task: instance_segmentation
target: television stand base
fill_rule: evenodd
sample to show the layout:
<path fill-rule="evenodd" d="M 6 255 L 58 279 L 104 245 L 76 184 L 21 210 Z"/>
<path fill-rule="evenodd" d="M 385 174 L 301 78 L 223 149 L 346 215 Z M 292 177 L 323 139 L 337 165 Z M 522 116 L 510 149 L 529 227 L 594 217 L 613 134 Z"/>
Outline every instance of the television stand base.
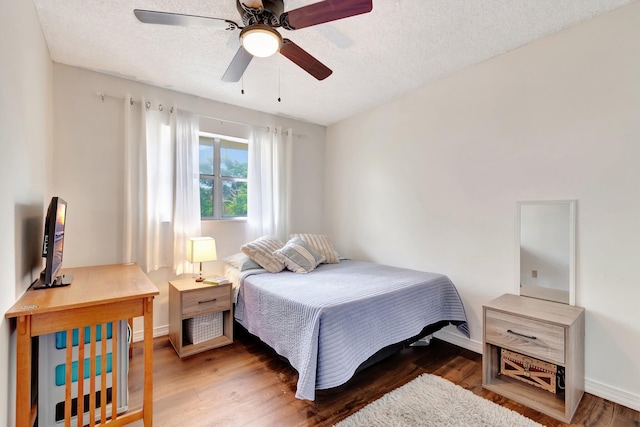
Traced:
<path fill-rule="evenodd" d="M 71 284 L 73 280 L 73 275 L 71 274 L 63 274 L 57 277 L 51 285 L 51 287 L 58 287 L 67 286 Z"/>
<path fill-rule="evenodd" d="M 55 287 L 60 287 L 67 286 L 71 284 L 73 280 L 73 274 L 63 274 L 56 277 L 53 283 L 49 284 L 43 283 L 40 279 L 36 279 L 32 284 L 32 288 L 37 290 L 38 289 L 45 289 Z"/>

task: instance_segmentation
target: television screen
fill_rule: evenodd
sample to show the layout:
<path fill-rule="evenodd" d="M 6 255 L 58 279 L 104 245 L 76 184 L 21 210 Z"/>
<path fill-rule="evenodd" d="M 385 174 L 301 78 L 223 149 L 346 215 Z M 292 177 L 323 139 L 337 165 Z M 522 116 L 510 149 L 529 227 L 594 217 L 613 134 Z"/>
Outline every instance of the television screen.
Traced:
<path fill-rule="evenodd" d="M 38 289 L 55 286 L 64 286 L 71 283 L 71 277 L 68 275 L 59 276 L 58 273 L 61 267 L 63 258 L 64 240 L 67 203 L 61 197 L 53 197 L 49 205 L 45 219 L 43 243 L 42 248 L 42 255 L 45 259 L 45 268 L 40 274 L 39 278 L 34 284 L 34 288 Z"/>

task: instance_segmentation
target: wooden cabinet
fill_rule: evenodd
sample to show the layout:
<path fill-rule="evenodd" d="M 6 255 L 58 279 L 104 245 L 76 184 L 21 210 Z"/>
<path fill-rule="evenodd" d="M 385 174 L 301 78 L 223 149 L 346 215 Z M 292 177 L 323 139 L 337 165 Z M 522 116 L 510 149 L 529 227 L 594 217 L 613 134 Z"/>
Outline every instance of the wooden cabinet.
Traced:
<path fill-rule="evenodd" d="M 583 308 L 538 299 L 506 294 L 483 307 L 484 332 L 483 337 L 483 387 L 569 424 L 584 393 L 584 345 L 585 325 Z M 554 364 L 564 369 L 564 389 L 554 393 L 540 389 L 500 373 L 500 352 L 502 348 L 536 359 Z"/>
<path fill-rule="evenodd" d="M 179 356 L 183 357 L 232 343 L 233 339 L 233 318 L 232 289 L 231 284 L 215 285 L 204 284 L 193 279 L 169 281 L 169 338 Z M 221 328 L 220 334 L 215 332 L 217 327 Z M 196 340 L 194 328 L 198 330 Z"/>

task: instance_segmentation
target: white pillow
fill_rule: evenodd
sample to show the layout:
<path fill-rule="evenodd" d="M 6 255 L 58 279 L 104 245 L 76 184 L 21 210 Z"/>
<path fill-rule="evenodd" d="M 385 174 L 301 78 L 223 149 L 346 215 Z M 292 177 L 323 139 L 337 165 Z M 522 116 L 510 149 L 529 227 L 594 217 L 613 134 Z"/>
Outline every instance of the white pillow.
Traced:
<path fill-rule="evenodd" d="M 307 273 L 313 270 L 325 259 L 324 256 L 318 253 L 301 239 L 297 237 L 293 237 L 283 248 L 277 250 L 273 253 L 274 257 L 281 262 L 291 271 L 295 273 Z"/>
<path fill-rule="evenodd" d="M 266 235 L 257 239 L 242 246 L 241 251 L 262 267 L 269 272 L 274 273 L 281 272 L 284 268 L 284 264 L 278 260 L 273 256 L 273 252 L 285 246 L 280 240 L 273 236 Z"/>
<path fill-rule="evenodd" d="M 228 264 L 240 271 L 245 271 L 251 269 L 256 269 L 263 268 L 259 264 L 254 261 L 242 252 L 239 252 L 224 259 Z"/>
<path fill-rule="evenodd" d="M 327 237 L 323 235 L 313 234 L 292 234 L 291 237 L 298 237 L 310 246 L 317 252 L 325 257 L 324 263 L 331 264 L 335 263 L 339 263 L 339 259 L 336 252 L 333 247 L 331 243 Z"/>

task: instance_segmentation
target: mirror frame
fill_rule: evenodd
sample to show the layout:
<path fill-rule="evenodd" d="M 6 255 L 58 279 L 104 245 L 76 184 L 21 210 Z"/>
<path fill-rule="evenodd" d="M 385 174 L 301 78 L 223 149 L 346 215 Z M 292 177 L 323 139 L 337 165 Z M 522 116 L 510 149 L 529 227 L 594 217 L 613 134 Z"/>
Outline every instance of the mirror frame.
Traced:
<path fill-rule="evenodd" d="M 522 206 L 529 205 L 559 204 L 566 204 L 569 208 L 569 253 L 569 298 L 568 305 L 576 305 L 576 222 L 577 200 L 532 200 L 530 201 L 517 201 L 516 218 L 516 277 L 517 295 L 520 295 L 521 269 L 520 251 L 521 237 L 521 210 Z"/>

